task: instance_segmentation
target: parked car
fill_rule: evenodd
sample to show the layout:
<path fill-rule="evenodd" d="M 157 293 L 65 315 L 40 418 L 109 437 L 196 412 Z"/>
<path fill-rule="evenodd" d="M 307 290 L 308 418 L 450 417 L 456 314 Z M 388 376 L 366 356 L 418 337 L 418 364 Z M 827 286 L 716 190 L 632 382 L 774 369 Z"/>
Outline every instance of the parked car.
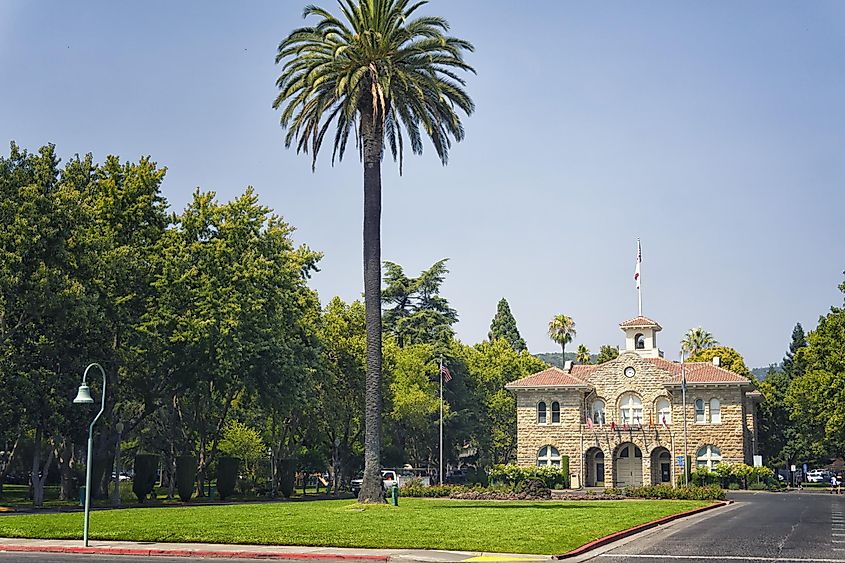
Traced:
<path fill-rule="evenodd" d="M 393 484 L 399 482 L 395 470 L 381 470 L 382 478 L 382 485 L 383 491 L 387 491 Z M 363 480 L 363 474 L 361 476 L 351 481 L 351 491 L 356 496 L 359 494 Z"/>
<path fill-rule="evenodd" d="M 454 484 L 461 485 L 466 482 L 466 473 L 462 470 L 452 470 L 454 471 L 447 472 L 444 478 L 444 483 L 449 484 Z"/>

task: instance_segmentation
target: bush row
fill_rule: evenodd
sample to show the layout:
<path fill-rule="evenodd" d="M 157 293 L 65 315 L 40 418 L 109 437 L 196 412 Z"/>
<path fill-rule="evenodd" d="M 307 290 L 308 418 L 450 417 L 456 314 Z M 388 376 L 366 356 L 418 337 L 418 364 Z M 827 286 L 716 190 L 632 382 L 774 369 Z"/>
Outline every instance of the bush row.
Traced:
<path fill-rule="evenodd" d="M 516 487 L 522 482 L 530 480 L 542 480 L 549 489 L 556 489 L 569 488 L 569 459 L 566 455 L 561 457 L 561 467 L 545 466 L 521 467 L 512 464 L 504 465 L 494 465 L 489 472 L 489 478 L 492 483 Z"/>
<path fill-rule="evenodd" d="M 678 500 L 725 500 L 725 492 L 720 486 L 715 485 L 680 487 L 673 488 L 671 485 L 662 484 L 649 486 L 617 488 L 609 488 L 605 489 L 605 495 L 616 496 L 623 496 L 629 498 L 663 499 Z"/>
<path fill-rule="evenodd" d="M 754 484 L 754 490 L 767 489 L 777 489 L 779 485 L 773 470 L 767 467 L 753 467 L 743 463 L 720 463 L 711 470 L 705 467 L 698 468 L 690 473 L 690 483 L 697 486 L 716 485 L 726 489 L 748 489 Z M 683 483 L 684 477 L 682 473 L 678 477 L 678 484 Z"/>

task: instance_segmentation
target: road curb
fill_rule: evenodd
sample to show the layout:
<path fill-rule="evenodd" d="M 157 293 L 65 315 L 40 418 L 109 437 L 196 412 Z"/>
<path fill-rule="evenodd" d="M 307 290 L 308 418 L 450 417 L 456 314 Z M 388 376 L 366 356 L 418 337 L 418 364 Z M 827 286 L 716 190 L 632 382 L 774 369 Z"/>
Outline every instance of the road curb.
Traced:
<path fill-rule="evenodd" d="M 576 557 L 599 547 L 675 520 L 732 504 L 732 500 L 719 501 L 710 505 L 675 514 L 671 515 L 602 537 L 573 550 L 559 555 L 553 555 L 551 559 L 561 560 Z"/>
<path fill-rule="evenodd" d="M 0 552 L 70 553 L 75 554 L 129 555 L 138 556 L 199 557 L 230 559 L 238 558 L 251 559 L 296 560 L 349 561 L 389 561 L 390 557 L 386 555 L 353 554 L 309 553 L 219 550 L 187 549 L 162 549 L 89 547 L 14 545 L 0 545 Z"/>

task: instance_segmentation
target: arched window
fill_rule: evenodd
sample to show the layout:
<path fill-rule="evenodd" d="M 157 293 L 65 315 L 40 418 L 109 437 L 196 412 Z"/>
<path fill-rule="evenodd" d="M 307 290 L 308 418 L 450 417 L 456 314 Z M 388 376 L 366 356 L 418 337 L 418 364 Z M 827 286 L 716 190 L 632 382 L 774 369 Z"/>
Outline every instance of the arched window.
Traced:
<path fill-rule="evenodd" d="M 620 400 L 620 418 L 622 423 L 630 425 L 635 424 L 641 424 L 643 416 L 642 401 L 639 396 L 633 393 L 625 393 Z"/>
<path fill-rule="evenodd" d="M 645 339 L 643 334 L 641 333 L 637 333 L 634 338 L 635 344 L 635 349 L 640 350 L 646 349 L 645 348 Z"/>
<path fill-rule="evenodd" d="M 701 399 L 696 399 L 694 404 L 695 406 L 695 423 L 702 423 L 706 422 L 705 417 L 704 401 Z"/>
<path fill-rule="evenodd" d="M 593 402 L 592 407 L 592 417 L 593 423 L 598 425 L 602 425 L 606 423 L 605 408 L 605 404 L 604 400 L 598 399 Z"/>
<path fill-rule="evenodd" d="M 561 461 L 561 457 L 558 450 L 552 446 L 548 445 L 540 449 L 538 454 L 537 461 L 537 466 L 549 466 L 560 467 Z"/>
<path fill-rule="evenodd" d="M 717 398 L 712 398 L 710 401 L 710 423 L 717 424 L 721 423 L 720 402 Z"/>
<path fill-rule="evenodd" d="M 657 423 L 660 425 L 671 425 L 671 405 L 668 399 L 664 398 L 660 398 L 656 403 L 657 417 Z"/>
<path fill-rule="evenodd" d="M 705 467 L 712 470 L 717 465 L 721 462 L 721 454 L 720 449 L 712 445 L 706 445 L 698 450 L 696 460 L 697 468 Z"/>
<path fill-rule="evenodd" d="M 537 406 L 537 420 L 539 424 L 546 424 L 547 420 L 547 410 L 546 403 L 541 401 Z"/>
<path fill-rule="evenodd" d="M 551 404 L 551 416 L 553 424 L 560 424 L 560 403 L 556 401 Z"/>

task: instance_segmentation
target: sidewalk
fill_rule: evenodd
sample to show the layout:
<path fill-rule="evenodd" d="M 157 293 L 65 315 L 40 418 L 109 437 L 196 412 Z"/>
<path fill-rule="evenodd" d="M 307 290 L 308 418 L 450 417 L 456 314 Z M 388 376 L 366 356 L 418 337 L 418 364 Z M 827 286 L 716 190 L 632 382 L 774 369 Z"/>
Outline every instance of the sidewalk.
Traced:
<path fill-rule="evenodd" d="M 146 556 L 237 558 L 313 561 L 416 561 L 434 563 L 517 561 L 546 561 L 551 558 L 546 555 L 514 554 L 430 550 L 392 549 L 369 549 L 326 547 L 242 545 L 218 544 L 138 542 L 89 540 L 89 547 L 84 547 L 82 540 L 52 540 L 0 538 L 0 552 L 26 552 L 79 553 Z"/>

